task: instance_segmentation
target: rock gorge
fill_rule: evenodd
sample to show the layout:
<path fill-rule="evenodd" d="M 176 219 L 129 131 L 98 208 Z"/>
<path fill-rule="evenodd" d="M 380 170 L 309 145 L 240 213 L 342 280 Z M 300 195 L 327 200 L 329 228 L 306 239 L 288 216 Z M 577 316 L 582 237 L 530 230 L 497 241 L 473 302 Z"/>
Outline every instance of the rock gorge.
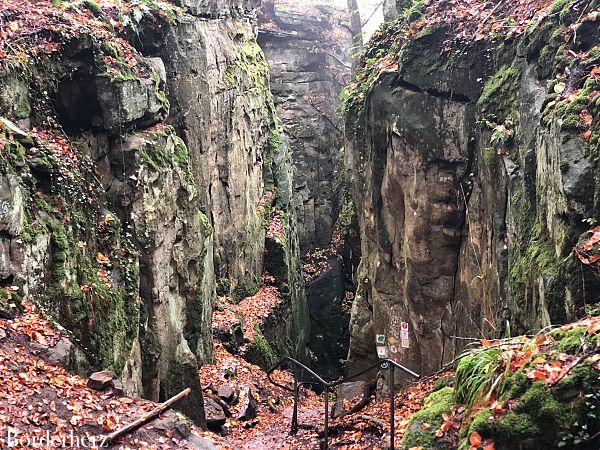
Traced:
<path fill-rule="evenodd" d="M 65 22 L 21 60 L 17 55 L 4 63 L 0 88 L 2 116 L 2 280 L 3 304 L 23 296 L 45 306 L 46 312 L 70 333 L 77 349 L 72 368 L 85 373 L 90 369 L 112 369 L 120 378 L 127 393 L 161 401 L 190 385 L 194 390 L 181 408 L 201 425 L 204 421 L 197 367 L 212 359 L 211 317 L 217 289 L 238 298 L 254 295 L 260 284 L 264 266 L 277 267 L 276 280 L 287 301 L 275 328 L 283 343 L 276 350 L 303 358 L 308 338 L 307 308 L 301 275 L 295 211 L 292 200 L 292 163 L 270 93 L 268 64 L 255 38 L 255 2 L 183 1 L 176 6 L 167 2 L 105 5 L 101 9 L 88 1 L 64 6 Z M 276 216 L 281 228 L 266 238 L 269 221 Z M 30 9 L 42 28 L 49 17 Z M 2 14 L 17 16 L 19 11 L 8 9 Z"/>
<path fill-rule="evenodd" d="M 339 99 L 341 91 L 351 78 L 350 61 L 352 35 L 346 11 L 327 2 L 310 2 L 302 6 L 286 1 L 264 0 L 258 15 L 259 27 L 258 42 L 265 52 L 270 67 L 271 85 L 276 109 L 282 122 L 285 138 L 289 143 L 294 167 L 293 198 L 298 220 L 298 230 L 311 326 L 309 345 L 312 364 L 323 374 L 333 378 L 342 372 L 340 361 L 347 357 L 349 313 L 343 307 L 347 292 L 353 291 L 352 262 L 356 262 L 358 241 L 349 237 L 353 230 L 349 225 L 352 212 L 348 194 L 343 187 L 343 113 Z"/>
<path fill-rule="evenodd" d="M 355 372 L 387 356 L 421 374 L 432 374 L 454 361 L 468 342 L 504 338 L 574 321 L 597 310 L 600 279 L 597 266 L 600 213 L 599 127 L 600 97 L 598 0 L 568 0 L 468 1 L 470 9 L 448 8 L 459 3 L 428 0 L 385 0 L 382 4 L 386 21 L 361 50 L 347 10 L 328 1 L 254 0 L 84 0 L 64 1 L 4 0 L 0 20 L 0 320 L 21 315 L 24 303 L 33 302 L 70 338 L 69 369 L 84 376 L 96 370 L 113 370 L 127 395 L 162 402 L 190 386 L 191 394 L 176 406 L 201 427 L 206 426 L 203 394 L 218 386 L 202 386 L 198 374 L 225 351 L 265 371 L 282 356 L 297 358 L 330 380 Z M 258 306 L 266 295 L 272 303 L 249 322 L 243 312 Z"/>

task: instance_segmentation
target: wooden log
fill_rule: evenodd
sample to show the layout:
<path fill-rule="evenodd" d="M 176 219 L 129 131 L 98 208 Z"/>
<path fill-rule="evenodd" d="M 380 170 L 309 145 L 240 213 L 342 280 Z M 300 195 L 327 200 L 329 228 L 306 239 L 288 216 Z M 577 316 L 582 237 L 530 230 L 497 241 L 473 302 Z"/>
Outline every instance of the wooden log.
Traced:
<path fill-rule="evenodd" d="M 151 411 L 138 419 L 107 435 L 101 436 L 99 439 L 101 445 L 105 447 L 110 445 L 115 440 L 136 430 L 150 421 L 154 419 L 172 407 L 175 403 L 189 395 L 192 389 L 188 388 L 161 404 L 157 406 Z"/>

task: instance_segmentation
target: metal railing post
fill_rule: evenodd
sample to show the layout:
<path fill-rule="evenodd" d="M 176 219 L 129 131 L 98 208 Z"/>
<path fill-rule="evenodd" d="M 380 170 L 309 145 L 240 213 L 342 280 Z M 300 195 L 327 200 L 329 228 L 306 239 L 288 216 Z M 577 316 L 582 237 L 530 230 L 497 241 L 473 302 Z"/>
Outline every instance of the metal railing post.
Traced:
<path fill-rule="evenodd" d="M 329 387 L 325 385 L 325 415 L 324 432 L 324 436 L 323 449 L 328 450 L 328 437 L 329 415 Z"/>
<path fill-rule="evenodd" d="M 296 434 L 298 430 L 298 411 L 299 389 L 297 376 L 297 372 L 294 371 L 294 401 L 293 408 L 292 421 L 291 434 Z"/>
<path fill-rule="evenodd" d="M 390 449 L 395 450 L 395 369 L 397 368 L 406 374 L 416 379 L 420 379 L 420 375 L 401 365 L 390 359 L 381 359 L 376 363 L 350 376 L 331 382 L 326 381 L 308 367 L 298 361 L 288 357 L 284 357 L 267 372 L 267 379 L 274 385 L 289 392 L 292 392 L 294 396 L 294 402 L 292 420 L 292 434 L 296 433 L 299 427 L 298 422 L 299 394 L 299 390 L 301 386 L 310 384 L 322 386 L 325 392 L 324 406 L 325 410 L 324 433 L 324 438 L 321 444 L 321 449 L 328 450 L 329 418 L 329 394 L 330 390 L 344 383 L 355 379 L 376 367 L 383 370 L 390 369 L 389 387 L 390 399 Z M 276 368 L 281 367 L 285 362 L 292 363 L 298 370 L 294 371 L 293 388 L 286 384 L 279 383 L 271 377 Z M 310 375 L 314 381 L 299 381 L 304 371 Z"/>
<path fill-rule="evenodd" d="M 394 378 L 395 372 L 395 367 L 391 364 L 389 364 L 390 368 L 390 375 L 389 379 L 390 387 L 389 385 L 390 395 L 390 446 L 391 450 L 395 449 L 395 403 L 395 382 Z"/>

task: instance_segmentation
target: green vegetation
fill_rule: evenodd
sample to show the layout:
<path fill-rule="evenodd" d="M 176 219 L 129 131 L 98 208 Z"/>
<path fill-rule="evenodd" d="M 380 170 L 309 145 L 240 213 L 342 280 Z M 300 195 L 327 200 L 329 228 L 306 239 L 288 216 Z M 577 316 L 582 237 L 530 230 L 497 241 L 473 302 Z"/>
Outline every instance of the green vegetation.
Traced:
<path fill-rule="evenodd" d="M 553 13 L 561 12 L 562 10 L 573 2 L 573 0 L 556 0 L 551 4 L 550 8 L 550 12 Z"/>
<path fill-rule="evenodd" d="M 456 381 L 456 377 L 451 375 L 447 376 L 445 376 L 438 379 L 435 384 L 434 389 L 434 391 L 437 391 L 443 389 L 441 388 L 450 387 L 454 387 Z"/>
<path fill-rule="evenodd" d="M 564 275 L 566 265 L 569 261 L 564 261 L 557 255 L 554 242 L 542 226 L 534 208 L 535 202 L 523 189 L 513 194 L 511 208 L 517 213 L 514 221 L 515 229 L 511 239 L 511 253 L 509 257 L 508 274 L 508 285 L 510 297 L 515 308 L 527 308 L 531 299 L 538 295 L 536 283 L 540 276 L 553 275 L 557 283 Z M 532 328 L 530 324 L 521 323 L 514 323 L 515 327 L 520 333 Z"/>
<path fill-rule="evenodd" d="M 499 69 L 485 84 L 477 103 L 483 115 L 493 115 L 502 122 L 515 106 L 516 97 L 513 93 L 518 89 L 522 74 L 522 70 L 518 67 L 506 65 Z"/>
<path fill-rule="evenodd" d="M 224 296 L 230 294 L 231 287 L 229 279 L 224 277 L 220 277 L 217 281 L 217 295 L 222 296 Z"/>
<path fill-rule="evenodd" d="M 546 385 L 540 381 L 531 385 L 517 403 L 513 411 L 499 418 L 494 417 L 490 409 L 484 409 L 475 415 L 468 429 L 467 436 L 476 431 L 482 436 L 493 439 L 499 445 L 512 442 L 522 442 L 525 449 L 541 448 L 555 448 L 558 440 L 558 434 L 565 424 L 571 420 L 567 407 L 556 400 Z M 467 443 L 467 438 L 462 442 Z"/>
<path fill-rule="evenodd" d="M 497 156 L 496 151 L 492 148 L 486 148 L 483 153 L 483 159 L 484 163 L 488 169 L 492 169 L 496 160 L 497 160 Z"/>
<path fill-rule="evenodd" d="M 353 55 L 360 58 L 359 68 L 353 81 L 340 95 L 346 118 L 346 129 L 356 131 L 362 119 L 367 93 L 384 70 L 395 67 L 398 61 L 398 55 L 406 41 L 405 33 L 407 26 L 421 18 L 425 9 L 426 1 L 414 0 L 401 11 L 397 19 L 391 22 L 384 22 L 372 37 L 361 55 Z"/>
<path fill-rule="evenodd" d="M 269 68 L 268 63 L 262 50 L 258 44 L 253 40 L 246 40 L 241 48 L 240 52 L 232 63 L 226 70 L 223 75 L 223 82 L 226 87 L 233 87 L 248 86 L 249 89 L 255 91 L 259 94 L 264 94 L 269 88 Z"/>
<path fill-rule="evenodd" d="M 402 441 L 401 448 L 405 450 L 415 447 L 432 448 L 447 448 L 443 445 L 438 446 L 433 433 L 442 425 L 443 421 L 442 414 L 448 414 L 453 404 L 454 392 L 451 387 L 446 387 L 434 392 L 427 397 L 422 408 L 416 413 L 412 417 L 407 427 L 407 431 Z M 422 428 L 422 424 L 427 424 L 427 429 Z"/>
<path fill-rule="evenodd" d="M 162 172 L 173 168 L 180 176 L 185 188 L 192 198 L 196 193 L 196 189 L 195 182 L 190 167 L 189 155 L 187 147 L 181 138 L 177 136 L 173 127 L 169 126 L 162 129 L 151 131 L 146 133 L 147 144 L 143 146 L 139 149 L 139 156 L 152 172 Z M 208 234 L 211 228 L 205 228 Z"/>
<path fill-rule="evenodd" d="M 208 217 L 204 212 L 200 211 L 199 213 L 198 211 L 198 217 L 202 226 L 203 233 L 203 237 L 207 237 L 214 233 L 214 229 L 209 218 Z"/>
<path fill-rule="evenodd" d="M 431 449 L 453 449 L 453 432 L 451 427 L 441 427 L 445 420 L 458 425 L 459 450 L 469 450 L 469 437 L 476 432 L 483 442 L 493 441 L 496 448 L 513 448 L 516 441 L 522 450 L 536 450 L 540 448 L 557 448 L 582 443 L 600 431 L 600 424 L 597 419 L 598 400 L 600 396 L 600 376 L 590 349 L 596 349 L 599 336 L 597 316 L 583 321 L 528 338 L 519 337 L 488 342 L 484 341 L 484 346 L 464 353 L 457 367 L 455 389 L 448 387 L 439 388 L 447 382 L 441 378 L 435 391 L 427 397 L 423 408 L 412 416 L 402 443 L 402 449 L 421 446 Z"/>
<path fill-rule="evenodd" d="M 91 11 L 94 15 L 99 16 L 103 14 L 102 8 L 93 0 L 82 0 L 81 4 L 87 9 Z"/>
<path fill-rule="evenodd" d="M 45 289 L 37 291 L 37 301 L 46 307 L 48 314 L 67 329 L 72 331 L 94 367 L 109 368 L 120 374 L 139 329 L 138 270 L 137 253 L 127 238 L 123 224 L 113 215 L 103 212 L 104 199 L 91 171 L 92 163 L 76 146 L 55 136 L 53 142 L 54 148 L 47 147 L 45 139 L 32 132 L 26 135 L 16 131 L 8 133 L 9 124 L 2 124 L 0 130 L 4 147 L 0 155 L 0 168 L 3 173 L 13 173 L 34 182 L 20 184 L 24 203 L 23 222 L 23 241 L 29 244 L 36 243 L 39 237 L 48 236 L 50 245 L 48 252 L 49 266 L 45 279 Z M 49 176 L 54 180 L 48 193 L 39 188 L 35 181 Z M 59 152 L 68 148 L 73 152 Z"/>
<path fill-rule="evenodd" d="M 260 285 L 260 281 L 256 279 L 252 281 L 245 280 L 241 280 L 235 288 L 233 292 L 233 301 L 238 302 L 245 298 L 253 296 L 258 292 Z"/>
<path fill-rule="evenodd" d="M 470 408 L 476 403 L 489 398 L 494 390 L 499 387 L 502 374 L 497 372 L 501 362 L 502 349 L 497 348 L 491 348 L 478 353 L 468 355 L 462 358 L 456 370 L 456 383 L 455 398 L 457 402 L 465 405 Z M 502 395 L 501 391 L 498 395 Z"/>
<path fill-rule="evenodd" d="M 265 369 L 270 368 L 277 362 L 277 356 L 269 343 L 258 326 L 256 326 L 253 337 L 253 342 L 248 347 L 245 353 L 245 358 L 249 361 Z"/>

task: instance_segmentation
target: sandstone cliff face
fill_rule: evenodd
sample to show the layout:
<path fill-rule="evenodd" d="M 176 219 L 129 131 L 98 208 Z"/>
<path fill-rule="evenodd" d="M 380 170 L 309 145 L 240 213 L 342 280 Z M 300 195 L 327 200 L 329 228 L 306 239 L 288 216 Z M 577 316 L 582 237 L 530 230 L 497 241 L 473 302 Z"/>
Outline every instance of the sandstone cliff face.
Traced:
<path fill-rule="evenodd" d="M 204 419 L 197 368 L 212 358 L 211 318 L 217 280 L 226 280 L 228 288 L 242 296 L 256 288 L 262 274 L 266 227 L 259 205 L 276 208 L 285 221 L 279 264 L 284 268 L 283 278 L 293 285 L 288 294 L 289 311 L 282 334 L 297 352 L 304 351 L 307 330 L 304 291 L 299 279 L 299 250 L 289 189 L 292 173 L 289 149 L 283 144 L 270 92 L 267 63 L 256 41 L 252 22 L 254 2 L 181 1 L 182 10 L 165 4 L 156 10 L 130 10 L 119 20 L 126 25 L 117 36 L 105 31 L 102 21 L 87 24 L 94 15 L 67 7 L 65 22 L 76 21 L 81 34 L 61 36 L 71 30 L 56 30 L 59 51 L 41 58 L 32 53 L 29 72 L 2 65 L 0 84 L 0 114 L 8 119 L 1 126 L 3 148 L 1 165 L 2 229 L 0 266 L 2 307 L 23 297 L 45 305 L 51 315 L 71 333 L 78 346 L 76 370 L 110 368 L 123 380 L 127 393 L 157 400 L 167 398 L 190 385 L 194 392 L 180 407 L 200 424 Z M 279 187 L 280 196 L 266 195 Z M 108 8 L 101 19 L 115 13 Z M 9 11 L 17 19 L 20 11 Z"/>
<path fill-rule="evenodd" d="M 350 79 L 349 55 L 351 44 L 351 35 L 346 11 L 335 7 L 329 2 L 312 1 L 299 3 L 286 0 L 264 0 L 258 15 L 259 31 L 258 42 L 264 50 L 269 63 L 272 90 L 277 111 L 292 153 L 294 174 L 291 192 L 298 219 L 298 234 L 305 267 L 318 265 L 314 254 L 327 254 L 320 263 L 324 266 L 318 275 L 305 274 L 307 301 L 311 320 L 310 347 L 311 363 L 323 376 L 334 378 L 340 375 L 340 361 L 346 357 L 348 336 L 348 314 L 342 310 L 346 287 L 341 257 L 332 250 L 335 230 L 341 235 L 339 221 L 343 208 L 343 124 L 339 98 L 342 88 Z"/>
<path fill-rule="evenodd" d="M 281 119 L 291 147 L 295 172 L 293 189 L 299 224 L 300 245 L 303 253 L 330 244 L 334 226 L 340 211 L 341 164 L 343 141 L 342 111 L 339 107 L 339 95 L 343 87 L 349 80 L 348 54 L 351 44 L 351 38 L 344 11 L 312 2 L 306 5 L 298 5 L 286 0 L 268 0 L 262 2 L 259 17 L 259 42 L 268 59 L 271 73 L 271 86 L 278 114 Z"/>
<path fill-rule="evenodd" d="M 420 16 L 434 16 L 414 3 L 413 7 L 376 37 L 362 62 L 368 67 L 370 58 L 383 62 L 384 70 L 365 71 L 353 87 L 360 100 L 349 104 L 346 125 L 349 135 L 346 165 L 361 229 L 362 254 L 357 295 L 352 312 L 350 361 L 357 368 L 375 359 L 375 335 L 385 335 L 388 347 L 400 341 L 400 322 L 409 322 L 410 348 L 400 348 L 391 355 L 420 373 L 430 373 L 453 358 L 463 344 L 452 336 L 493 337 L 532 330 L 573 319 L 587 304 L 597 301 L 599 278 L 575 258 L 573 248 L 591 222 L 599 220 L 598 200 L 597 125 L 586 126 L 580 117 L 598 114 L 597 79 L 590 72 L 598 63 L 598 20 L 585 14 L 593 10 L 591 1 L 575 11 L 561 4 L 536 17 L 530 28 L 505 39 L 485 37 L 453 44 L 457 31 L 438 23 L 418 30 Z M 418 29 L 406 42 L 395 34 L 412 26 Z M 582 55 L 574 59 L 569 51 Z"/>

